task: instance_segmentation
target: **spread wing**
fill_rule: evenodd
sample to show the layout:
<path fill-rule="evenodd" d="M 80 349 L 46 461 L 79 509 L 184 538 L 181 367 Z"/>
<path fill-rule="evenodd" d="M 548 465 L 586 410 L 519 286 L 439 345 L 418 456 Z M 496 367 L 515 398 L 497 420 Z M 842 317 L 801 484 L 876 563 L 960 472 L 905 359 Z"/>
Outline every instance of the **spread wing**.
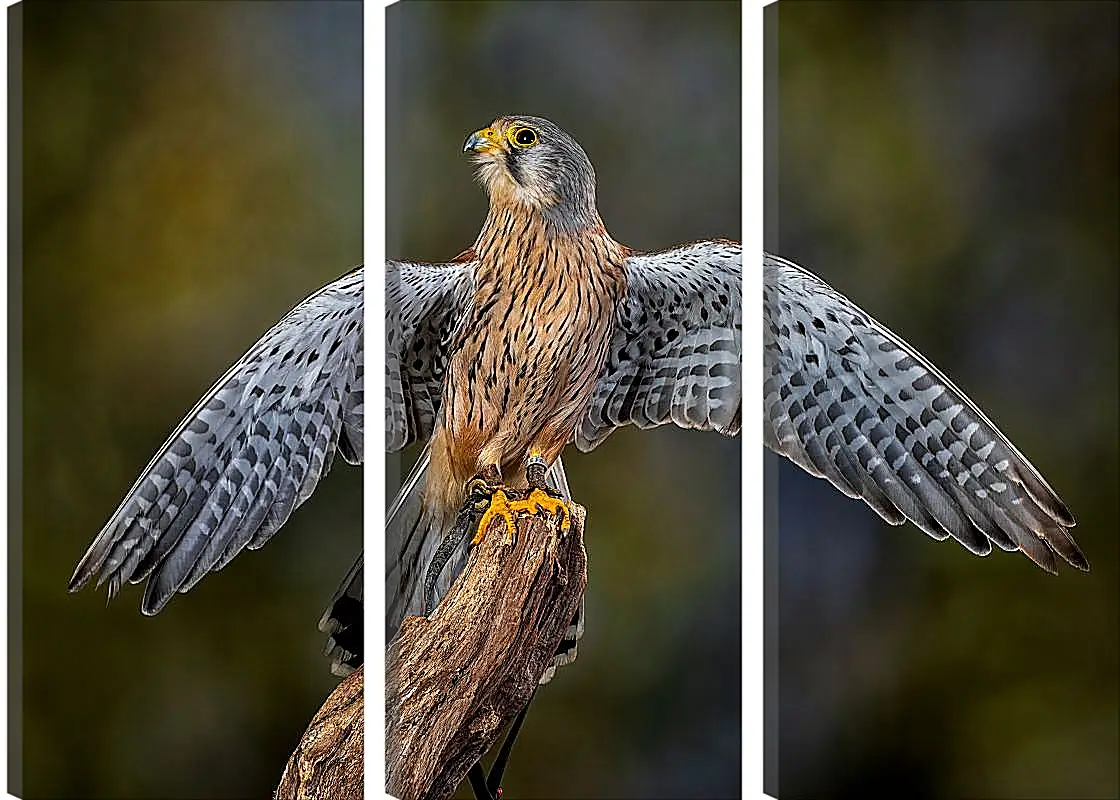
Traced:
<path fill-rule="evenodd" d="M 397 452 L 415 441 L 426 441 L 431 435 L 441 402 L 443 381 L 448 357 L 448 343 L 457 323 L 465 317 L 471 294 L 473 261 L 465 261 L 441 265 L 388 261 L 386 275 L 386 452 Z"/>
<path fill-rule="evenodd" d="M 732 436 L 740 430 L 742 389 L 741 384 L 742 295 L 741 245 L 721 239 L 690 244 L 657 253 L 637 254 L 627 259 L 628 289 L 618 313 L 608 361 L 599 377 L 588 414 L 577 431 L 575 442 L 583 452 L 594 448 L 616 428 L 631 423 L 643 429 L 672 422 L 684 428 L 713 429 Z"/>
<path fill-rule="evenodd" d="M 111 597 L 125 580 L 135 583 L 148 579 L 141 605 L 144 614 L 157 614 L 175 592 L 185 592 L 209 572 L 223 568 L 242 548 L 260 548 L 310 494 L 330 467 L 337 449 L 350 464 L 362 462 L 364 360 L 363 337 L 363 268 L 358 268 L 308 297 L 281 319 L 211 388 L 156 454 L 78 564 L 69 588 L 74 592 L 96 575 L 98 587 L 107 580 Z"/>
<path fill-rule="evenodd" d="M 1020 549 L 1044 570 L 1056 571 L 1055 553 L 1076 567 L 1088 569 L 1087 561 L 1067 530 L 1076 524 L 1071 514 L 1045 480 L 978 407 L 912 347 L 808 271 L 788 261 L 764 254 L 764 429 L 766 445 L 816 476 L 826 478 L 847 496 L 862 498 L 891 525 L 908 519 L 937 540 L 951 536 L 976 554 L 987 555 L 993 542 L 1004 550 Z"/>

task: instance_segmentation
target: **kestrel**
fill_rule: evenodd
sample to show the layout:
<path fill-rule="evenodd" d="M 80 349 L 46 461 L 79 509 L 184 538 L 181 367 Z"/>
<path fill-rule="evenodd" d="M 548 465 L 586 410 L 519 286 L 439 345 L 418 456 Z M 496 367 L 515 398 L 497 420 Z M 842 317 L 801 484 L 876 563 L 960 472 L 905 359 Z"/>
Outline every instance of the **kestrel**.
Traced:
<path fill-rule="evenodd" d="M 405 615 L 423 613 L 444 592 L 468 553 L 471 537 L 446 538 L 470 491 L 491 497 L 478 529 L 480 536 L 492 518 L 501 518 L 511 538 L 516 515 L 546 511 L 567 519 L 567 487 L 560 453 L 570 443 L 589 451 L 620 426 L 632 423 L 644 428 L 669 423 L 733 435 L 739 432 L 741 409 L 741 246 L 728 240 L 701 241 L 654 253 L 640 253 L 611 238 L 596 208 L 595 175 L 586 153 L 568 134 L 546 119 L 506 115 L 468 137 L 463 151 L 472 155 L 489 198 L 489 211 L 475 244 L 450 264 L 389 262 L 387 273 L 387 451 L 397 451 L 416 441 L 428 442 L 390 514 L 387 530 L 387 631 L 391 638 Z M 437 548 L 447 540 L 452 550 L 435 559 Z"/>
<path fill-rule="evenodd" d="M 465 499 L 488 497 L 487 520 L 543 511 L 564 515 L 569 494 L 560 452 L 569 443 L 590 451 L 617 427 L 667 424 L 736 434 L 741 418 L 741 247 L 728 240 L 704 241 L 642 254 L 610 238 L 595 207 L 595 175 L 584 150 L 568 135 L 545 119 L 511 115 L 471 135 L 465 143 L 491 200 L 488 215 L 474 246 L 446 265 L 389 261 L 386 271 L 386 450 L 396 451 L 421 440 L 427 444 L 391 509 L 387 523 L 387 633 L 392 637 L 405 613 L 423 613 L 438 599 L 465 561 L 471 538 L 448 536 Z M 892 525 L 909 520 L 935 539 L 955 538 L 974 553 L 1019 549 L 1045 570 L 1056 570 L 1055 554 L 1082 570 L 1089 564 L 1069 534 L 1075 519 L 1042 477 L 971 401 L 915 350 L 803 267 L 764 253 L 764 444 L 869 505 Z M 141 609 L 151 615 L 243 550 L 261 547 L 312 492 L 338 452 L 351 464 L 363 461 L 363 268 L 358 268 L 313 294 L 286 315 L 210 389 L 157 453 L 82 558 L 69 585 L 73 592 L 95 577 L 115 595 L 124 582 L 146 582 Z M 362 561 L 359 557 L 320 625 L 331 634 L 336 671 L 344 672 L 362 660 Z M 553 667 L 570 659 L 583 622 L 579 617 Z"/>
<path fill-rule="evenodd" d="M 490 211 L 475 245 L 453 262 L 441 265 L 389 262 L 387 281 L 387 451 L 432 437 L 391 510 L 387 531 L 387 631 L 391 638 L 404 615 L 429 609 L 433 559 L 441 593 L 465 559 L 468 542 L 457 542 L 447 574 L 435 552 L 474 479 L 497 488 L 489 516 L 561 507 L 547 502 L 565 481 L 559 454 L 568 441 L 589 451 L 614 428 L 632 422 L 643 428 L 673 421 L 685 427 L 738 432 L 740 411 L 741 261 L 738 245 L 725 241 L 700 242 L 652 254 L 639 254 L 609 237 L 595 208 L 594 171 L 580 146 L 546 119 L 504 116 L 466 140 L 490 197 Z M 911 347 L 803 268 L 764 253 L 764 441 L 767 446 L 868 504 L 892 525 L 909 520 L 935 539 L 953 537 L 974 553 L 1020 549 L 1044 569 L 1055 571 L 1054 553 L 1083 570 L 1088 564 L 1069 533 L 1074 518 L 1052 489 L 977 407 Z M 530 497 L 518 505 L 505 497 L 505 486 Z"/>

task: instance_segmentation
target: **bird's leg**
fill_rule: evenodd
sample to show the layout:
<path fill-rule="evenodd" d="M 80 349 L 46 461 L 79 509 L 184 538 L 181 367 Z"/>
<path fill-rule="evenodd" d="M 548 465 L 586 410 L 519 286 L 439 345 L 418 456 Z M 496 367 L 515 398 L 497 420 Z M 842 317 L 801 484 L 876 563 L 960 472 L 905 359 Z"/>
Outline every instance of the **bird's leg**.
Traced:
<path fill-rule="evenodd" d="M 531 513 L 538 511 L 544 511 L 557 515 L 560 521 L 562 533 L 566 533 L 570 527 L 570 510 L 564 497 L 548 488 L 546 482 L 548 464 L 538 452 L 531 451 L 529 457 L 526 468 L 526 476 L 530 490 L 529 495 L 524 502 Z"/>
<path fill-rule="evenodd" d="M 549 464 L 538 454 L 531 454 L 527 462 L 526 473 L 528 484 L 531 490 L 537 490 L 557 500 L 567 500 L 561 494 L 547 487 L 546 477 Z"/>
<path fill-rule="evenodd" d="M 472 541 L 472 546 L 477 545 L 481 540 L 495 518 L 501 518 L 505 524 L 507 536 L 507 544 L 512 545 L 516 538 L 516 532 L 515 507 L 519 501 L 510 500 L 517 496 L 507 487 L 501 486 L 493 489 L 488 506 L 479 521 L 477 529 Z"/>
<path fill-rule="evenodd" d="M 495 518 L 500 517 L 505 523 L 507 544 L 512 545 L 516 538 L 515 502 L 520 499 L 519 495 L 505 485 L 502 481 L 499 469 L 496 465 L 489 465 L 467 483 L 466 490 L 469 495 L 485 495 L 489 497 L 489 503 L 482 515 L 471 543 L 473 547 L 479 543 Z"/>
<path fill-rule="evenodd" d="M 566 501 L 548 490 L 545 481 L 548 465 L 538 452 L 532 451 L 525 471 L 530 490 L 528 496 L 523 499 L 509 499 L 512 493 L 504 487 L 495 489 L 491 498 L 490 506 L 483 515 L 472 543 L 477 545 L 496 516 L 504 520 L 507 532 L 507 543 L 512 544 L 516 537 L 516 514 L 533 514 L 540 512 L 551 513 L 559 518 L 562 533 L 567 533 L 570 527 L 570 511 Z"/>
<path fill-rule="evenodd" d="M 542 457 L 538 454 L 531 454 L 527 460 L 526 471 L 526 478 L 530 489 L 538 488 L 543 491 L 548 492 L 545 479 L 546 477 L 548 465 Z"/>

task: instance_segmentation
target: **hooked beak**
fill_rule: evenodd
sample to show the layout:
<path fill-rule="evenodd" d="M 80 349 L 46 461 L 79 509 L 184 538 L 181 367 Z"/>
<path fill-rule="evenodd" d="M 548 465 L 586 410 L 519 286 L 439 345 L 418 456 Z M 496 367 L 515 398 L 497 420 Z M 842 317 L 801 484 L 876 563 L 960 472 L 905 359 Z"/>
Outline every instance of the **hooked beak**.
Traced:
<path fill-rule="evenodd" d="M 488 153 L 497 151 L 501 149 L 501 140 L 499 134 L 492 128 L 487 128 L 472 133 L 467 139 L 463 148 L 463 153 Z"/>

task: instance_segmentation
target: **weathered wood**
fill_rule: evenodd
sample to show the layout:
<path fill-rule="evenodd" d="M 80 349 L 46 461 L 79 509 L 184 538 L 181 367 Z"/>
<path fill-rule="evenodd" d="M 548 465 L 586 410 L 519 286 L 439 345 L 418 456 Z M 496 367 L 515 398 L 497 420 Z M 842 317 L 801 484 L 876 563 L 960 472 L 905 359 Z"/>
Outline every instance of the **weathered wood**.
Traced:
<path fill-rule="evenodd" d="M 387 651 L 386 700 L 386 791 L 402 800 L 444 800 L 450 798 L 469 770 L 495 742 L 500 733 L 527 704 L 574 615 L 586 584 L 586 555 L 583 545 L 584 508 L 573 504 L 571 529 L 561 536 L 558 521 L 544 515 L 520 518 L 516 546 L 510 547 L 499 519 L 469 556 L 468 565 L 430 618 L 406 617 L 399 634 Z"/>
<path fill-rule="evenodd" d="M 338 685 L 314 717 L 288 762 L 275 795 L 276 800 L 358 800 L 363 797 L 364 764 L 363 755 L 364 742 L 363 709 L 364 670 L 360 667 Z"/>

